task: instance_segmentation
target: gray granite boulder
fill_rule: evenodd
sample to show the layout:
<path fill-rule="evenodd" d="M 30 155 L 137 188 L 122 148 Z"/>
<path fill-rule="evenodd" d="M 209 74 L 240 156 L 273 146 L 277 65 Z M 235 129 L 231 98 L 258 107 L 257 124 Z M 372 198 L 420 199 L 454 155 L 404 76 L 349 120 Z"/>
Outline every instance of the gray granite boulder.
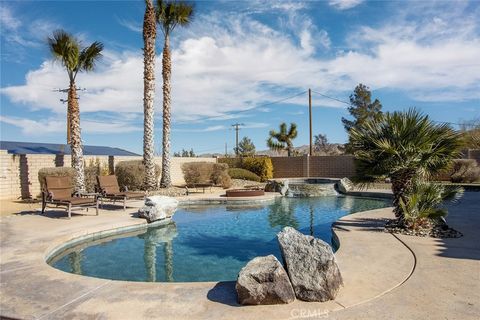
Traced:
<path fill-rule="evenodd" d="M 279 182 L 275 180 L 268 180 L 265 187 L 265 192 L 279 192 L 282 190 L 283 184 L 282 182 Z"/>
<path fill-rule="evenodd" d="M 341 193 L 347 193 L 353 189 L 353 183 L 347 178 L 343 178 L 338 182 L 336 184 L 337 190 Z"/>
<path fill-rule="evenodd" d="M 306 301 L 322 301 L 333 300 L 343 284 L 341 274 L 331 247 L 322 240 L 309 236 L 304 235 L 293 228 L 289 227 L 285 227 L 277 236 L 289 276 L 297 298 Z"/>
<path fill-rule="evenodd" d="M 257 257 L 248 262 L 246 266 L 242 268 L 238 276 L 236 287 L 238 302 L 243 305 L 256 305 L 279 304 L 286 304 L 295 301 L 295 294 L 287 274 L 280 262 L 272 255 L 262 257 Z"/>
<path fill-rule="evenodd" d="M 143 207 L 139 209 L 138 213 L 141 218 L 145 218 L 149 223 L 154 221 L 163 220 L 171 217 L 176 210 L 178 206 L 178 200 L 174 198 L 166 196 L 150 196 L 145 199 L 145 203 Z"/>

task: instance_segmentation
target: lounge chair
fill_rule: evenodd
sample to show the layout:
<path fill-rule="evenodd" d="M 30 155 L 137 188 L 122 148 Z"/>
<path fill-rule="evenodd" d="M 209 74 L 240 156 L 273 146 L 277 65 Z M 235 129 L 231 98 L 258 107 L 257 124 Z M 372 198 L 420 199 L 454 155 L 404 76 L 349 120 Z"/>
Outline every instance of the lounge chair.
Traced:
<path fill-rule="evenodd" d="M 145 192 L 120 191 L 117 179 L 115 175 L 109 175 L 107 176 L 97 176 L 98 190 L 100 194 L 101 204 L 103 207 L 103 201 L 106 199 L 114 202 L 118 200 L 123 201 L 123 207 L 125 212 L 126 208 L 126 200 L 132 200 L 145 199 Z"/>
<path fill-rule="evenodd" d="M 52 176 L 47 176 L 45 179 L 45 186 L 42 192 L 42 214 L 44 214 L 45 210 L 48 205 L 55 205 L 56 207 L 65 206 L 68 213 L 68 218 L 71 218 L 71 214 L 72 208 L 76 207 L 87 208 L 87 212 L 89 207 L 95 207 L 96 211 L 96 215 L 98 215 L 98 200 L 96 196 L 83 196 L 79 194 L 75 194 L 70 177 Z"/>

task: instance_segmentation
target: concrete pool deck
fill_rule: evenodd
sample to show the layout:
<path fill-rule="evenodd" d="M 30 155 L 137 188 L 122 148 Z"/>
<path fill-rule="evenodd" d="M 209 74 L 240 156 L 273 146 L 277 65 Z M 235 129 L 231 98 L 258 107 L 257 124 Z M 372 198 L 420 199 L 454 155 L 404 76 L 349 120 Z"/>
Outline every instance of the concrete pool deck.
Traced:
<path fill-rule="evenodd" d="M 235 302 L 234 282 L 170 283 L 154 283 L 117 281 L 87 277 L 62 272 L 47 265 L 44 259 L 52 250 L 69 240 L 98 232 L 126 227 L 146 228 L 145 221 L 131 217 L 136 210 L 101 210 L 99 216 L 75 215 L 69 221 L 62 212 L 49 212 L 47 216 L 29 213 L 3 217 L 0 223 L 1 241 L 0 266 L 1 316 L 24 319 L 128 319 L 151 318 L 178 319 L 269 319 L 320 318 L 343 319 L 476 319 L 480 314 L 480 255 L 479 242 L 480 212 L 476 198 L 467 202 L 468 216 L 461 218 L 452 213 L 449 222 L 465 234 L 464 238 L 443 240 L 393 235 L 380 231 L 385 219 L 392 217 L 391 209 L 380 209 L 346 216 L 338 221 L 334 228 L 340 242 L 337 257 L 345 283 L 336 300 L 325 303 L 308 303 L 297 301 L 288 305 L 239 307 Z"/>

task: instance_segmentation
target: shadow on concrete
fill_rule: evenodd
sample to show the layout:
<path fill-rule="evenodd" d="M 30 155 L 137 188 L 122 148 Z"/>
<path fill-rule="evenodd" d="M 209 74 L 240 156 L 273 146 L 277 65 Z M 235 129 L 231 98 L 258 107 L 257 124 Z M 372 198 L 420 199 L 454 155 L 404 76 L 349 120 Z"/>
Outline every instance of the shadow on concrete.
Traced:
<path fill-rule="evenodd" d="M 384 227 L 386 223 L 390 221 L 390 219 L 382 218 L 377 219 L 375 218 L 356 218 L 353 220 L 344 220 L 338 221 L 332 224 L 332 228 L 344 231 L 350 231 L 353 229 L 367 231 L 384 232 Z"/>
<path fill-rule="evenodd" d="M 68 214 L 66 210 L 58 209 L 47 209 L 42 215 L 41 210 L 34 210 L 22 211 L 14 215 L 20 215 L 22 216 L 27 215 L 37 215 L 43 217 L 54 219 L 67 219 L 68 221 Z M 88 213 L 85 209 L 81 211 L 75 210 L 77 211 L 72 211 L 72 219 L 76 216 L 85 216 L 89 215 L 92 216 L 96 216 L 96 213 L 94 208 L 89 208 Z"/>
<path fill-rule="evenodd" d="M 220 303 L 225 304 L 231 306 L 238 307 L 242 306 L 237 303 L 237 298 L 235 286 L 236 282 L 234 281 L 226 281 L 224 282 L 220 282 L 215 285 L 212 289 L 207 292 L 207 298 L 211 301 Z"/>
<path fill-rule="evenodd" d="M 446 219 L 449 226 L 463 233 L 463 237 L 459 238 L 453 238 L 437 239 L 438 250 L 439 250 L 438 256 L 460 259 L 480 260 L 480 192 L 476 191 L 467 191 L 459 202 L 447 206 L 449 214 Z"/>

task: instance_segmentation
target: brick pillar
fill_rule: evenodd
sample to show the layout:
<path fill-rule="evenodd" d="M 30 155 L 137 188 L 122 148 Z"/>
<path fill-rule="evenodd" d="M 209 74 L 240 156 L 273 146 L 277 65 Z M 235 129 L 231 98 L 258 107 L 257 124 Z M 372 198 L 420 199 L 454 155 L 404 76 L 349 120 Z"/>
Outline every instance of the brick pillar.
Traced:
<path fill-rule="evenodd" d="M 114 156 L 108 156 L 108 160 L 109 174 L 113 175 L 115 172 L 115 167 L 114 169 L 115 161 Z"/>
<path fill-rule="evenodd" d="M 303 164 L 303 177 L 310 177 L 310 156 L 308 155 L 304 155 L 302 160 Z"/>

